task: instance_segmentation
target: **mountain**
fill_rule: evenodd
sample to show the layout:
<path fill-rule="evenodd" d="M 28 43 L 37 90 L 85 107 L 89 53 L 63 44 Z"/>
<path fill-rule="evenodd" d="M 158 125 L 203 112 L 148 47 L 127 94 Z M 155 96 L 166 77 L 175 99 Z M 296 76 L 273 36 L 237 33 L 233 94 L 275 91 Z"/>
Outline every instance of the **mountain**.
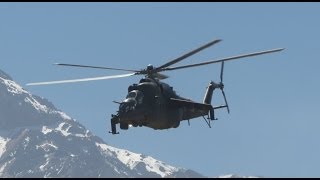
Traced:
<path fill-rule="evenodd" d="M 149 156 L 110 146 L 100 138 L 94 135 L 82 125 L 58 109 L 46 99 L 33 95 L 14 82 L 10 76 L 4 72 L 0 70 L 0 177 L 205 177 L 194 171 L 184 168 L 174 167 Z"/>

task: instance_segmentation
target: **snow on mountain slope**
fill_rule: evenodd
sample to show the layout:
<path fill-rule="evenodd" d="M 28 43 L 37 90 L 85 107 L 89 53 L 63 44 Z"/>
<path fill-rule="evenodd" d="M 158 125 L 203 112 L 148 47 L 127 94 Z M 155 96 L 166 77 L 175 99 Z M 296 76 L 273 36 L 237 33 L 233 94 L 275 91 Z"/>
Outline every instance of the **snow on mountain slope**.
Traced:
<path fill-rule="evenodd" d="M 47 100 L 31 94 L 16 83 L 12 79 L 9 75 L 0 70 L 0 177 L 205 177 L 197 173 L 187 169 L 174 167 L 148 156 L 113 147 L 107 144 L 101 139 L 93 134 L 83 126 L 56 108 Z"/>
<path fill-rule="evenodd" d="M 261 178 L 263 177 L 257 176 L 242 176 L 233 174 L 230 174 L 226 175 L 222 175 L 214 178 Z"/>
<path fill-rule="evenodd" d="M 4 138 L 0 136 L 0 158 L 1 156 L 6 149 L 6 146 L 7 142 L 11 139 L 5 138 Z"/>

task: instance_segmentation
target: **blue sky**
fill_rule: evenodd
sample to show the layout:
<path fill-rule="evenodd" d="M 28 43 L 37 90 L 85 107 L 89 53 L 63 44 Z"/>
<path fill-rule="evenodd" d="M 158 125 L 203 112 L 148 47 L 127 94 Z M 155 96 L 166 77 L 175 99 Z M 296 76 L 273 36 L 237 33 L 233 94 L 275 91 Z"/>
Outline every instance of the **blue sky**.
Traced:
<path fill-rule="evenodd" d="M 269 177 L 320 177 L 319 105 L 320 49 L 319 3 L 0 3 L 0 55 L 1 69 L 9 74 L 26 89 L 33 93 L 46 98 L 108 143 L 113 146 L 152 156 L 171 165 L 193 169 L 207 176 L 216 176 L 224 174 L 255 175 Z M 65 67 L 57 67 L 51 64 L 58 62 L 133 69 L 143 69 L 149 64 L 158 66 L 214 39 L 222 39 L 223 41 L 176 65 L 181 65 L 241 54 L 282 47 L 287 49 L 283 52 L 258 56 L 225 63 L 224 84 L 231 112 L 229 116 L 224 108 L 216 113 L 218 119 L 210 129 L 201 118 L 191 120 L 191 127 L 184 121 L 178 129 L 156 130 L 144 127 L 120 131 L 120 135 L 114 136 L 107 133 L 110 129 L 110 117 L 119 107 L 111 101 L 116 100 L 120 101 L 126 96 L 127 88 L 130 84 L 137 83 L 141 77 L 133 77 L 92 82 L 38 86 L 25 86 L 25 83 L 120 74 L 123 72 Z M 167 72 L 170 78 L 165 80 L 182 96 L 201 102 L 205 93 L 205 89 L 210 80 L 219 81 L 220 63 L 211 65 Z M 223 104 L 221 93 L 217 90 L 213 98 L 213 105 Z"/>

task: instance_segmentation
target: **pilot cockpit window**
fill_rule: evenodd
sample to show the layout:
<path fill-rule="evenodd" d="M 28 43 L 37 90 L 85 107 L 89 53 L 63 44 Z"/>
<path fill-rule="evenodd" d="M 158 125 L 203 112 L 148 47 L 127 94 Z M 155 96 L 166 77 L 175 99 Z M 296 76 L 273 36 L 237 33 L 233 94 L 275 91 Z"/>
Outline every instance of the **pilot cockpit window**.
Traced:
<path fill-rule="evenodd" d="M 134 99 L 137 95 L 138 94 L 134 91 L 131 91 L 131 93 L 130 91 L 126 97 L 127 98 L 133 98 Z"/>

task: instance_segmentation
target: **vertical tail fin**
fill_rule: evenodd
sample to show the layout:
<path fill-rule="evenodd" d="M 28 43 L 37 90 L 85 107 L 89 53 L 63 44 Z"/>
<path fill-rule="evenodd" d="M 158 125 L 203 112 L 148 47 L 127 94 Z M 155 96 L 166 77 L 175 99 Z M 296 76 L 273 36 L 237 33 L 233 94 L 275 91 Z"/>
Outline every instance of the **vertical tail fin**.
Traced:
<path fill-rule="evenodd" d="M 224 89 L 223 79 L 224 61 L 222 61 L 221 68 L 220 76 L 220 80 L 221 80 L 219 84 L 215 83 L 212 80 L 209 84 L 206 91 L 203 101 L 204 104 L 211 104 L 213 92 L 216 88 L 219 88 L 222 92 L 225 101 L 225 105 L 223 106 L 219 106 L 210 110 L 209 111 L 210 119 L 213 120 L 215 119 L 214 114 L 214 109 L 223 108 L 227 107 L 228 113 L 230 112 L 228 104 L 226 98 L 226 96 L 223 89 Z"/>
<path fill-rule="evenodd" d="M 213 92 L 216 87 L 214 86 L 214 82 L 211 81 L 208 86 L 203 100 L 203 103 L 207 104 L 211 104 L 211 103 Z"/>

